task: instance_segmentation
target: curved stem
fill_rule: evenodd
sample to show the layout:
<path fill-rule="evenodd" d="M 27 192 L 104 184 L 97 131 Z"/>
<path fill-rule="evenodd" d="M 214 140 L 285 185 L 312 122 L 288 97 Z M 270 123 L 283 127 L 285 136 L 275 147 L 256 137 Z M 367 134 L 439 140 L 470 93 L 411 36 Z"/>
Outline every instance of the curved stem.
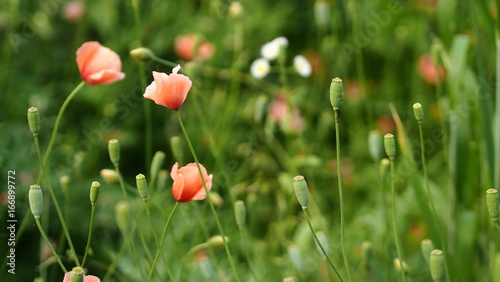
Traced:
<path fill-rule="evenodd" d="M 180 126 L 185 137 L 192 155 L 194 159 L 200 175 L 209 205 L 212 212 L 218 228 L 220 235 L 222 236 L 225 249 L 228 259 L 232 269 L 235 280 L 239 282 L 240 280 L 229 249 L 226 237 L 221 224 L 214 207 L 212 199 L 206 186 L 205 180 L 197 157 L 184 125 L 179 111 L 177 109 L 176 113 Z"/>
<path fill-rule="evenodd" d="M 157 62 L 166 66 L 172 67 L 173 68 L 177 66 L 178 64 L 175 63 L 155 56 L 153 56 L 152 59 L 153 61 Z"/>
<path fill-rule="evenodd" d="M 41 168 L 41 175 L 43 175 L 49 191 L 50 195 L 55 207 L 65 235 L 69 246 L 72 253 L 74 262 L 77 266 L 81 266 L 78 258 L 72 241 L 62 212 L 56 197 L 49 180 L 45 170 L 45 166 L 42 160 L 40 146 L 38 136 L 39 135 L 33 134 L 36 149 L 39 161 Z"/>
<path fill-rule="evenodd" d="M 40 218 L 35 218 L 35 221 L 38 228 L 41 234 L 47 245 L 50 249 L 64 273 L 68 272 L 62 263 L 62 262 L 60 258 L 52 246 L 45 233 L 40 223 Z"/>
<path fill-rule="evenodd" d="M 436 210 L 434 202 L 432 197 L 428 178 L 426 162 L 425 155 L 424 136 L 423 132 L 422 123 L 418 121 L 420 140 L 421 158 L 424 177 L 425 181 L 425 185 L 427 190 L 427 195 L 430 205 L 436 227 L 437 228 L 441 243 L 441 247 L 443 250 L 445 257 L 445 271 L 447 279 L 450 279 L 450 275 L 448 261 L 447 245 L 442 234 L 442 233 L 438 219 Z"/>
<path fill-rule="evenodd" d="M 84 267 L 90 246 L 90 244 L 92 236 L 93 226 L 95 211 L 95 205 L 92 205 L 91 210 L 91 214 L 89 231 L 88 235 L 87 244 L 85 250 L 84 256 L 82 260 L 82 267 Z"/>
<path fill-rule="evenodd" d="M 319 240 L 313 227 L 311 222 L 309 213 L 307 209 L 308 208 L 303 208 L 303 212 L 305 216 L 310 229 L 313 235 L 316 242 L 320 248 L 323 254 L 326 258 L 331 267 L 334 271 L 341 282 L 344 281 L 342 277 L 337 269 L 334 265 L 328 254 L 324 248 Z"/>
<path fill-rule="evenodd" d="M 150 214 L 149 205 L 147 201 L 143 201 L 146 212 L 148 219 L 151 231 L 152 232 L 155 243 L 159 251 L 161 249 L 152 221 Z M 175 281 L 175 280 L 171 271 L 169 267 L 166 259 L 164 256 L 163 252 L 160 252 L 162 259 L 168 275 L 171 281 Z"/>
<path fill-rule="evenodd" d="M 57 134 L 60 123 L 62 119 L 62 117 L 66 108 L 69 103 L 73 98 L 85 84 L 83 80 L 68 96 L 61 107 L 57 116 L 54 128 L 48 145 L 47 150 L 43 159 L 43 166 L 47 165 L 47 163 L 50 157 L 51 153 Z M 45 172 L 42 171 L 39 176 L 37 182 L 39 184 Z"/>
<path fill-rule="evenodd" d="M 393 232 L 396 248 L 398 258 L 401 266 L 401 270 L 403 281 L 404 282 L 406 281 L 406 270 L 404 267 L 402 254 L 400 244 L 398 238 L 397 232 L 396 217 L 396 206 L 395 195 L 394 174 L 394 159 L 392 158 L 390 159 L 391 175 L 391 183 L 392 205 L 392 214 Z"/>
<path fill-rule="evenodd" d="M 339 111 L 338 109 L 334 111 L 335 124 L 336 140 L 337 162 L 337 171 L 338 185 L 340 206 L 340 210 L 341 224 L 340 228 L 341 238 L 341 246 L 344 263 L 347 275 L 347 281 L 351 281 L 350 271 L 349 264 L 346 252 L 345 245 L 345 232 L 344 209 L 343 191 L 342 184 L 341 164 L 340 147 L 340 133 L 339 124 L 340 118 Z"/>
<path fill-rule="evenodd" d="M 175 212 L 179 204 L 178 200 L 174 206 L 168 218 L 163 231 L 162 236 L 160 240 L 160 244 L 159 246 L 148 276 L 148 281 L 151 281 L 154 271 L 155 268 L 160 255 L 161 252 L 162 254 L 162 250 L 166 235 L 168 227 Z"/>

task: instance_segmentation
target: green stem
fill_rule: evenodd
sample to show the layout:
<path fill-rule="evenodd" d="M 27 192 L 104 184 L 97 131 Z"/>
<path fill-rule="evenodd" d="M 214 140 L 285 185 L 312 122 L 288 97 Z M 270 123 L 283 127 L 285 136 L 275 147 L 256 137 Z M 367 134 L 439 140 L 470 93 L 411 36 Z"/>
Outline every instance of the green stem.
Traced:
<path fill-rule="evenodd" d="M 60 220 L 62 228 L 71 251 L 73 255 L 73 259 L 76 265 L 80 267 L 80 263 L 78 258 L 72 241 L 62 212 L 58 202 L 47 175 L 46 172 L 44 163 L 42 161 L 40 146 L 38 136 L 37 134 L 33 134 L 36 149 L 39 161 L 41 168 L 41 175 L 43 175 L 53 202 L 57 212 L 59 220 Z M 49 152 L 45 155 L 47 156 Z"/>
<path fill-rule="evenodd" d="M 346 252 L 345 245 L 345 232 L 344 209 L 343 189 L 342 184 L 341 164 L 340 147 L 340 133 L 339 124 L 340 120 L 339 109 L 335 110 L 334 109 L 335 127 L 336 136 L 337 170 L 338 188 L 339 192 L 340 208 L 340 212 L 341 222 L 340 224 L 341 246 L 344 263 L 347 275 L 347 280 L 351 281 L 350 271 L 349 264 Z"/>
<path fill-rule="evenodd" d="M 342 277 L 337 269 L 334 265 L 327 252 L 324 248 L 321 243 L 317 237 L 316 233 L 310 219 L 310 216 L 307 208 L 303 208 L 303 212 L 307 222 L 316 242 L 320 248 L 323 254 L 327 259 L 328 263 L 329 263 L 331 268 L 333 269 L 340 281 L 344 281 Z"/>
<path fill-rule="evenodd" d="M 445 256 L 445 270 L 447 279 L 451 278 L 449 271 L 447 245 L 442 234 L 442 233 L 438 219 L 436 210 L 434 202 L 431 193 L 428 177 L 426 162 L 425 156 L 424 135 L 422 126 L 422 122 L 418 122 L 419 128 L 420 142 L 421 156 L 423 171 L 427 192 L 428 202 L 430 203 L 431 211 L 432 212 L 437 231 L 438 231 L 441 243 L 442 248 Z"/>
<path fill-rule="evenodd" d="M 148 219 L 151 231 L 152 232 L 155 243 L 156 247 L 157 245 L 158 250 L 162 250 L 161 249 L 152 221 L 149 208 L 149 205 L 147 201 L 143 201 L 146 212 Z M 171 271 L 169 267 L 166 259 L 163 252 L 160 252 L 162 259 L 168 275 L 171 281 L 175 281 L 175 280 Z"/>
<path fill-rule="evenodd" d="M 61 259 L 60 258 L 52 246 L 45 233 L 40 223 L 40 218 L 35 218 L 35 221 L 40 233 L 45 241 L 47 245 L 53 254 L 64 273 L 68 272 L 62 263 Z"/>
<path fill-rule="evenodd" d="M 148 277 L 148 281 L 151 281 L 153 276 L 154 270 L 155 268 L 160 255 L 162 252 L 162 250 L 166 235 L 168 227 L 175 212 L 179 204 L 178 200 L 174 206 L 169 216 L 165 225 L 157 252 L 152 265 L 151 266 Z"/>
<path fill-rule="evenodd" d="M 153 55 L 152 60 L 159 63 L 173 68 L 177 66 L 178 64 L 175 63 L 170 61 L 159 58 L 159 57 L 154 56 Z"/>
<path fill-rule="evenodd" d="M 126 193 L 124 181 L 119 169 L 119 165 L 117 164 L 114 165 L 114 166 L 119 178 L 119 181 L 122 192 L 126 201 L 130 204 L 127 192 Z"/>
<path fill-rule="evenodd" d="M 82 267 L 84 267 L 90 246 L 90 244 L 92 236 L 93 226 L 95 211 L 95 206 L 93 203 L 91 209 L 91 214 L 89 231 L 88 235 L 87 244 L 85 250 L 84 256 L 82 262 Z"/>
<path fill-rule="evenodd" d="M 401 266 L 401 270 L 403 281 L 404 282 L 406 281 L 406 270 L 404 267 L 403 259 L 402 255 L 401 248 L 397 233 L 396 214 L 395 188 L 394 181 L 394 159 L 390 157 L 391 177 L 391 184 L 392 206 L 392 220 L 394 237 L 396 248 L 398 258 Z"/>
<path fill-rule="evenodd" d="M 61 107 L 57 116 L 54 128 L 49 143 L 47 150 L 43 159 L 43 166 L 47 165 L 48 161 L 50 157 L 51 153 L 57 134 L 60 123 L 65 110 L 68 104 L 85 84 L 83 80 L 68 96 Z M 41 183 L 40 182 L 42 178 L 45 173 L 42 171 L 38 178 L 37 183 Z"/>
<path fill-rule="evenodd" d="M 215 210 L 209 191 L 206 186 L 205 180 L 197 157 L 184 125 L 179 111 L 177 109 L 176 113 L 179 123 L 188 144 L 189 148 L 197 166 L 203 185 L 210 208 L 212 212 L 218 228 L 219 232 L 223 239 L 225 250 L 230 264 L 232 269 L 235 280 L 239 282 L 240 280 L 230 252 L 226 238 L 219 219 Z"/>

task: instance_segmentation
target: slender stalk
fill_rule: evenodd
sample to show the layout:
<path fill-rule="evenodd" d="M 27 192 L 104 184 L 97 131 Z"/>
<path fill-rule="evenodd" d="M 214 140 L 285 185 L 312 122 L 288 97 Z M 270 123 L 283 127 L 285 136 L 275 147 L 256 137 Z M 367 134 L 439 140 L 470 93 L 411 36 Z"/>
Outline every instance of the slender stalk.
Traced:
<path fill-rule="evenodd" d="M 43 175 L 53 202 L 57 212 L 59 220 L 60 220 L 62 228 L 69 246 L 72 253 L 74 262 L 77 266 L 81 266 L 78 258 L 72 241 L 69 232 L 62 212 L 52 187 L 45 170 L 45 166 L 42 160 L 40 147 L 38 135 L 33 134 L 36 149 L 39 161 L 41 168 L 41 175 Z"/>
<path fill-rule="evenodd" d="M 312 233 L 316 242 L 320 248 L 323 254 L 327 259 L 328 263 L 329 263 L 331 268 L 333 269 L 340 281 L 344 281 L 342 277 L 337 269 L 334 265 L 328 254 L 317 237 L 316 233 L 310 219 L 310 216 L 307 208 L 303 208 L 303 212 L 305 217 L 306 217 L 307 222 Z"/>
<path fill-rule="evenodd" d="M 95 211 L 95 205 L 92 205 L 91 210 L 91 214 L 89 231 L 88 235 L 87 244 L 85 250 L 84 256 L 82 260 L 82 267 L 84 267 L 90 246 L 90 244 L 92 236 L 93 226 Z"/>
<path fill-rule="evenodd" d="M 336 140 L 337 162 L 338 188 L 339 192 L 341 224 L 340 228 L 341 238 L 341 246 L 344 263 L 347 275 L 347 281 L 351 281 L 350 271 L 349 264 L 346 252 L 345 245 L 345 232 L 344 209 L 343 191 L 342 184 L 341 164 L 340 147 L 340 133 L 339 124 L 340 120 L 339 109 L 335 110 L 334 111 L 335 124 Z"/>
<path fill-rule="evenodd" d="M 43 159 L 43 166 L 46 166 L 50 157 L 51 153 L 57 134 L 60 123 L 62 119 L 62 117 L 67 106 L 74 97 L 85 84 L 83 80 L 68 96 L 61 107 L 57 116 L 56 119 L 55 125 L 48 145 L 47 150 Z M 39 184 L 42 178 L 45 173 L 46 172 L 42 171 L 39 176 L 37 182 Z"/>
<path fill-rule="evenodd" d="M 161 64 L 164 64 L 165 65 L 173 68 L 177 66 L 177 64 L 173 62 L 166 60 L 163 59 L 155 56 L 154 57 L 153 55 L 152 60 Z"/>
<path fill-rule="evenodd" d="M 120 186 L 125 199 L 128 203 L 130 203 L 129 200 L 128 195 L 125 189 L 125 184 L 123 178 L 123 177 L 120 172 L 119 167 L 118 165 L 115 165 L 115 170 L 118 175 L 119 179 Z"/>
<path fill-rule="evenodd" d="M 189 148 L 197 166 L 203 185 L 206 195 L 210 207 L 217 225 L 219 232 L 222 237 L 226 253 L 232 269 L 235 280 L 239 282 L 240 280 L 229 249 L 225 234 L 222 228 L 222 226 L 215 210 L 212 199 L 206 186 L 205 180 L 197 157 L 184 125 L 179 111 L 177 109 L 176 113 L 181 128 L 188 144 Z"/>
<path fill-rule="evenodd" d="M 52 246 L 45 233 L 42 227 L 40 222 L 40 218 L 35 218 L 35 221 L 40 233 L 45 241 L 47 245 L 53 254 L 64 273 L 68 272 L 62 263 L 61 259 L 60 258 Z"/>
<path fill-rule="evenodd" d="M 404 269 L 403 259 L 402 254 L 400 243 L 398 238 L 396 220 L 396 206 L 395 195 L 394 174 L 394 162 L 393 158 L 390 158 L 391 176 L 391 183 L 392 205 L 392 219 L 394 238 L 396 247 L 397 255 L 401 265 L 402 271 L 401 270 L 402 276 L 402 278 L 403 282 L 407 281 L 406 280 L 406 269 Z"/>
<path fill-rule="evenodd" d="M 445 268 L 447 280 L 451 278 L 449 271 L 447 247 L 447 245 L 442 234 L 442 233 L 438 219 L 436 210 L 434 202 L 432 197 L 428 178 L 426 162 L 425 156 L 424 135 L 422 126 L 422 122 L 418 122 L 419 129 L 420 141 L 421 156 L 424 178 L 427 191 L 428 201 L 430 203 L 431 211 L 433 215 L 435 224 L 438 231 L 441 243 L 441 247 L 443 250 L 445 257 Z"/>
<path fill-rule="evenodd" d="M 162 252 L 162 250 L 166 235 L 168 227 L 175 212 L 179 204 L 178 200 L 174 206 L 168 218 L 164 228 L 163 231 L 162 236 L 160 240 L 160 244 L 158 248 L 157 252 L 152 265 L 151 266 L 148 277 L 148 281 L 151 281 L 152 279 L 155 268 L 160 255 Z"/>
<path fill-rule="evenodd" d="M 155 243 L 159 251 L 161 249 L 152 221 L 149 208 L 149 205 L 147 201 L 143 201 L 144 205 L 148 219 L 151 231 L 152 232 Z M 171 271 L 169 267 L 166 259 L 163 252 L 160 252 L 162 259 L 168 275 L 171 281 L 175 281 L 175 280 Z"/>

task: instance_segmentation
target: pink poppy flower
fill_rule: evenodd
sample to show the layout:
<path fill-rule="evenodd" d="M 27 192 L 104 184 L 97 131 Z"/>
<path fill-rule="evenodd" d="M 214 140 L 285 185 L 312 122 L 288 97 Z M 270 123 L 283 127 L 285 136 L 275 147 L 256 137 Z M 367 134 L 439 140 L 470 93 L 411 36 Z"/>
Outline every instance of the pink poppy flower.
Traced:
<path fill-rule="evenodd" d="M 172 74 L 168 75 L 164 73 L 153 71 L 154 81 L 145 89 L 144 97 L 148 99 L 153 100 L 156 104 L 161 105 L 173 110 L 178 110 L 183 104 L 192 85 L 191 80 L 185 75 L 176 73 L 180 70 L 180 65 L 179 65 L 173 69 Z"/>
<path fill-rule="evenodd" d="M 124 78 L 125 74 L 121 72 L 121 64 L 120 57 L 114 52 L 108 48 L 103 46 L 97 42 L 93 41 L 91 42 L 86 42 L 76 51 L 76 60 L 81 77 L 88 85 L 110 84 L 115 82 Z"/>
<path fill-rule="evenodd" d="M 177 162 L 172 166 L 171 177 L 173 180 L 172 193 L 175 199 L 180 202 L 188 202 L 192 200 L 202 200 L 206 198 L 206 195 L 202 180 L 199 173 L 196 163 L 190 163 L 183 167 L 179 168 Z M 208 175 L 208 174 L 204 166 L 200 164 L 204 180 L 208 191 L 212 188 L 212 174 Z"/>
<path fill-rule="evenodd" d="M 84 277 L 83 282 L 98 282 L 102 281 L 97 277 L 92 275 L 87 275 L 85 276 Z M 70 282 L 71 280 L 71 276 L 72 272 L 70 271 L 71 272 L 67 272 L 64 277 L 63 282 Z"/>

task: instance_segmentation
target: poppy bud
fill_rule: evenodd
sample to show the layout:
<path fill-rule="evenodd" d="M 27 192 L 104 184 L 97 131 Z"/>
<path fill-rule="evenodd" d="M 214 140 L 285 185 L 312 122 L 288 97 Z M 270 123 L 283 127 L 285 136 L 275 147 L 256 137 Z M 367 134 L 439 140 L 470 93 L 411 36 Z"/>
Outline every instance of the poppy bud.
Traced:
<path fill-rule="evenodd" d="M 308 208 L 308 187 L 304 177 L 300 175 L 293 177 L 294 182 L 293 183 L 294 190 L 298 201 L 304 210 Z"/>
<path fill-rule="evenodd" d="M 156 179 L 157 175 L 161 168 L 163 164 L 165 157 L 165 153 L 161 151 L 157 151 L 153 157 L 151 164 L 151 181 L 155 181 L 152 179 Z"/>
<path fill-rule="evenodd" d="M 389 133 L 384 136 L 384 145 L 386 153 L 391 161 L 392 160 L 393 160 L 395 156 L 396 151 L 395 144 L 394 135 Z"/>
<path fill-rule="evenodd" d="M 423 106 L 419 103 L 415 103 L 413 106 L 414 113 L 415 117 L 419 124 L 423 122 L 424 115 L 422 107 Z"/>
<path fill-rule="evenodd" d="M 338 110 L 339 109 L 343 99 L 343 96 L 344 92 L 342 80 L 337 77 L 333 79 L 332 80 L 330 87 L 330 98 L 331 104 L 334 110 Z"/>
<path fill-rule="evenodd" d="M 147 201 L 148 196 L 148 192 L 147 181 L 144 175 L 142 174 L 138 174 L 136 177 L 136 185 L 138 189 L 139 193 L 143 200 L 143 201 Z"/>
<path fill-rule="evenodd" d="M 488 211 L 490 215 L 490 216 L 494 222 L 498 222 L 499 209 L 498 205 L 499 201 L 498 193 L 496 189 L 488 189 L 486 192 L 486 199 Z"/>
<path fill-rule="evenodd" d="M 113 165 L 118 166 L 118 165 L 120 158 L 120 148 L 119 141 L 116 139 L 112 139 L 108 141 L 108 148 L 110 159 L 113 164 Z"/>
<path fill-rule="evenodd" d="M 42 190 L 40 186 L 36 184 L 30 186 L 29 195 L 29 202 L 32 213 L 35 218 L 40 218 L 43 208 L 43 195 Z"/>
<path fill-rule="evenodd" d="M 234 203 L 234 207 L 236 222 L 239 228 L 239 229 L 243 229 L 245 227 L 246 221 L 246 209 L 245 205 L 243 201 L 237 201 Z"/>
<path fill-rule="evenodd" d="M 130 51 L 130 55 L 135 59 L 139 61 L 145 62 L 149 61 L 155 57 L 154 53 L 149 49 L 148 48 L 140 47 Z"/>
<path fill-rule="evenodd" d="M 92 205 L 96 205 L 95 204 L 99 195 L 99 191 L 100 183 L 96 181 L 93 181 L 91 185 L 90 192 L 90 200 Z"/>
<path fill-rule="evenodd" d="M 429 239 L 425 239 L 421 241 L 421 251 L 424 258 L 428 264 L 430 263 L 429 261 L 431 252 L 434 250 L 434 246 L 432 241 Z"/>
<path fill-rule="evenodd" d="M 436 282 L 446 281 L 445 280 L 445 274 L 444 257 L 443 252 L 440 250 L 436 249 L 431 252 L 430 257 L 430 267 L 432 279 Z"/>
<path fill-rule="evenodd" d="M 28 123 L 30 130 L 35 137 L 36 135 L 37 137 L 40 126 L 40 118 L 38 110 L 36 107 L 29 107 L 27 115 Z"/>

